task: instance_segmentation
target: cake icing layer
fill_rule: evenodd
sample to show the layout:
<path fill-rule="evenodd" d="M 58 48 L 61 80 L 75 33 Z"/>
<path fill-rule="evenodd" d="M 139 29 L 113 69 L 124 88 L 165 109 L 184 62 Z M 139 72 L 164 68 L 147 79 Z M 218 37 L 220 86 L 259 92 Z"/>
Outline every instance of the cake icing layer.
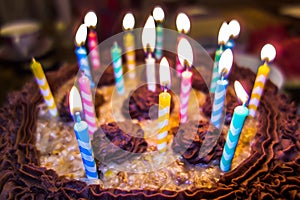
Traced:
<path fill-rule="evenodd" d="M 0 199 L 81 199 L 112 199 L 116 198 L 123 199 L 166 199 L 170 198 L 177 199 L 243 199 L 247 198 L 260 199 L 300 199 L 300 179 L 299 175 L 300 167 L 300 130 L 299 125 L 300 119 L 296 112 L 296 108 L 285 95 L 277 94 L 277 89 L 269 80 L 258 111 L 257 120 L 259 124 L 252 143 L 252 151 L 249 157 L 233 170 L 222 175 L 215 188 L 206 188 L 176 192 L 165 190 L 158 191 L 148 190 L 134 190 L 130 191 L 115 189 L 103 189 L 101 184 L 95 184 L 89 185 L 84 182 L 59 176 L 53 171 L 39 166 L 39 154 L 35 145 L 35 132 L 38 113 L 38 105 L 43 102 L 37 86 L 33 80 L 20 91 L 12 93 L 8 96 L 7 102 L 0 110 L 0 189 Z M 72 71 L 77 71 L 76 66 L 65 66 L 55 73 L 47 74 L 48 82 L 54 93 L 72 76 Z M 234 67 L 230 79 L 243 80 L 244 84 L 252 85 L 255 76 L 242 68 Z M 232 88 L 232 80 L 230 84 Z"/>

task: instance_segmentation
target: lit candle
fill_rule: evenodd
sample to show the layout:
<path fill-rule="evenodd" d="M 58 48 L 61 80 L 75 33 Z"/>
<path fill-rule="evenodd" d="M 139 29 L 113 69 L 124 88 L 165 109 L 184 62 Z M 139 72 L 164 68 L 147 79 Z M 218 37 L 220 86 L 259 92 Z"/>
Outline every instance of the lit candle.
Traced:
<path fill-rule="evenodd" d="M 167 147 L 168 125 L 170 116 L 170 112 L 171 96 L 167 91 L 167 89 L 169 89 L 171 85 L 171 80 L 170 73 L 169 64 L 166 58 L 164 57 L 163 57 L 160 63 L 160 84 L 164 87 L 164 91 L 159 94 L 159 102 L 158 123 L 158 129 L 159 127 L 157 138 L 157 148 L 160 153 L 167 151 Z"/>
<path fill-rule="evenodd" d="M 136 66 L 135 59 L 135 41 L 134 36 L 131 32 L 135 24 L 135 19 L 132 13 L 128 13 L 124 16 L 123 21 L 123 27 L 126 32 L 123 39 L 124 40 L 124 44 L 126 56 L 127 66 L 130 79 L 135 77 L 135 64 Z"/>
<path fill-rule="evenodd" d="M 95 29 L 97 24 L 97 17 L 95 13 L 96 12 L 91 11 L 87 13 L 84 19 L 84 21 L 85 25 L 89 28 L 88 39 L 88 45 L 90 52 L 90 57 L 92 66 L 94 71 L 96 71 L 100 66 L 100 57 L 98 47 L 98 38 L 97 33 Z"/>
<path fill-rule="evenodd" d="M 88 125 L 88 131 L 91 136 L 92 138 L 92 136 L 97 129 L 97 127 L 95 111 L 92 95 L 91 89 L 90 86 L 90 82 L 87 76 L 83 73 L 82 72 L 81 76 L 78 81 L 79 82 L 80 92 L 82 99 L 83 106 L 85 119 Z"/>
<path fill-rule="evenodd" d="M 143 29 L 142 34 L 142 42 L 146 56 L 146 61 L 145 59 L 146 65 L 146 74 L 148 90 L 152 91 L 154 92 L 156 88 L 156 78 L 155 73 L 156 75 L 155 64 L 155 60 L 152 55 L 153 51 L 155 47 L 156 37 L 155 24 L 154 20 L 152 16 L 149 16 Z"/>
<path fill-rule="evenodd" d="M 121 52 L 122 52 L 121 48 L 118 45 L 116 41 L 111 49 L 111 51 L 113 66 L 114 71 L 116 86 L 118 94 L 122 95 L 125 94 L 124 81 L 123 77 L 122 62 Z"/>
<path fill-rule="evenodd" d="M 90 81 L 90 87 L 94 89 L 95 85 L 92 79 L 92 77 L 88 59 L 87 54 L 86 48 L 84 46 L 86 40 L 87 34 L 87 28 L 83 23 L 78 29 L 75 38 L 76 48 L 75 52 L 77 57 L 78 63 L 80 70 L 82 70 L 89 79 Z"/>
<path fill-rule="evenodd" d="M 249 104 L 249 108 L 250 112 L 249 114 L 251 117 L 255 117 L 257 108 L 259 105 L 260 100 L 264 89 L 264 86 L 268 77 L 270 70 L 269 65 L 268 67 L 268 62 L 270 62 L 275 58 L 276 54 L 276 50 L 273 45 L 269 44 L 267 44 L 262 48 L 261 53 L 261 60 L 265 63 L 258 68 L 258 69 L 256 78 L 252 92 Z"/>
<path fill-rule="evenodd" d="M 230 170 L 233 157 L 234 157 L 236 147 L 238 143 L 240 135 L 241 132 L 244 124 L 244 122 L 249 113 L 249 111 L 245 104 L 248 99 L 248 95 L 238 81 L 235 81 L 234 85 L 236 93 L 239 98 L 243 103 L 243 105 L 239 106 L 237 106 L 234 110 L 233 116 L 227 136 L 226 142 L 224 146 L 223 152 L 220 163 L 220 167 L 222 171 L 226 172 Z"/>
<path fill-rule="evenodd" d="M 186 70 L 181 74 L 181 81 L 180 102 L 180 122 L 183 123 L 187 122 L 188 116 L 188 106 L 191 88 L 192 82 L 192 73 L 190 70 L 191 65 L 192 67 L 193 57 L 193 53 L 192 48 L 189 42 L 184 38 L 183 38 L 179 41 L 178 45 L 177 52 L 179 60 L 182 66 L 185 66 Z"/>
<path fill-rule="evenodd" d="M 160 60 L 162 56 L 163 42 L 163 27 L 162 23 L 164 19 L 164 12 L 162 8 L 158 6 L 154 8 L 153 12 L 153 16 L 156 22 L 156 33 L 157 35 L 156 40 L 156 44 L 155 55 L 156 59 Z"/>
<path fill-rule="evenodd" d="M 220 79 L 220 75 L 218 71 L 218 65 L 220 57 L 224 50 L 224 46 L 228 40 L 229 39 L 228 34 L 228 24 L 225 22 L 224 21 L 220 28 L 218 36 L 218 46 L 219 46 L 215 53 L 215 59 L 213 69 L 212 78 L 211 82 L 210 91 L 211 93 L 215 93 L 216 86 L 216 82 Z"/>
<path fill-rule="evenodd" d="M 39 87 L 41 93 L 44 99 L 44 100 L 48 107 L 49 113 L 54 117 L 58 115 L 57 107 L 49 86 L 45 75 L 43 70 L 41 64 L 34 59 L 32 59 L 31 68 L 35 77 L 37 83 Z"/>
<path fill-rule="evenodd" d="M 70 109 L 71 114 L 75 117 L 75 119 L 74 130 L 78 144 L 86 174 L 87 179 L 98 179 L 98 173 L 97 173 L 95 161 L 93 155 L 92 148 L 88 132 L 88 127 L 87 123 L 80 118 L 80 113 L 82 110 L 81 98 L 77 89 L 74 85 L 69 95 Z"/>
<path fill-rule="evenodd" d="M 236 20 L 231 20 L 228 25 L 228 29 L 230 32 L 229 40 L 227 42 L 225 46 L 225 50 L 226 49 L 228 48 L 233 49 L 235 45 L 234 39 L 237 38 L 240 32 L 240 25 L 238 21 Z"/>
<path fill-rule="evenodd" d="M 181 35 L 177 40 L 177 44 L 183 36 L 183 34 L 187 34 L 190 30 L 190 25 L 191 27 L 190 21 L 188 17 L 185 13 L 179 13 L 176 18 L 176 24 L 177 30 L 180 34 Z M 176 66 L 177 76 L 179 76 L 180 77 L 183 70 L 184 70 L 184 66 L 182 66 L 179 60 L 178 55 L 176 58 Z"/>
<path fill-rule="evenodd" d="M 221 75 L 221 79 L 217 81 L 217 84 L 212 109 L 211 118 L 210 122 L 217 128 L 219 129 L 221 126 L 222 121 L 221 121 L 223 114 L 223 109 L 226 97 L 226 91 L 228 83 L 228 80 L 226 80 L 226 75 L 227 77 L 229 73 L 232 66 L 233 60 L 233 55 L 231 50 L 230 49 L 226 49 L 222 54 L 220 59 L 219 62 L 219 72 Z"/>

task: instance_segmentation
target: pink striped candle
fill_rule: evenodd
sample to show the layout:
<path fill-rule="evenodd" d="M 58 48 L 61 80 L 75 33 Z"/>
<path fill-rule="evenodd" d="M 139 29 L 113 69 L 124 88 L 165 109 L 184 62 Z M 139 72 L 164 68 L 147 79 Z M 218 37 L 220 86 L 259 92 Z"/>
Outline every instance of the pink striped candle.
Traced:
<path fill-rule="evenodd" d="M 97 130 L 97 126 L 96 119 L 95 110 L 93 101 L 92 94 L 90 86 L 90 82 L 87 76 L 83 73 L 79 79 L 79 83 L 81 96 L 82 100 L 83 107 L 85 118 L 86 123 L 87 121 L 88 127 L 88 131 L 90 135 L 94 135 L 92 134 Z"/>
<path fill-rule="evenodd" d="M 190 94 L 192 81 L 192 71 L 191 73 L 188 69 L 182 73 L 181 85 L 180 100 L 180 122 L 183 123 L 187 122 L 188 116 L 188 106 Z"/>
<path fill-rule="evenodd" d="M 94 71 L 98 70 L 100 66 L 100 57 L 98 47 L 97 48 L 98 43 L 97 34 L 95 30 L 91 29 L 88 35 L 88 45 L 90 52 L 90 57 L 92 66 Z"/>
<path fill-rule="evenodd" d="M 88 41 L 88 45 L 90 52 L 90 57 L 92 66 L 95 72 L 100 66 L 100 57 L 98 49 L 98 41 L 97 34 L 95 30 L 97 22 L 97 17 L 95 13 L 96 12 L 91 11 L 87 13 L 84 19 L 84 21 L 87 27 L 89 27 Z"/>

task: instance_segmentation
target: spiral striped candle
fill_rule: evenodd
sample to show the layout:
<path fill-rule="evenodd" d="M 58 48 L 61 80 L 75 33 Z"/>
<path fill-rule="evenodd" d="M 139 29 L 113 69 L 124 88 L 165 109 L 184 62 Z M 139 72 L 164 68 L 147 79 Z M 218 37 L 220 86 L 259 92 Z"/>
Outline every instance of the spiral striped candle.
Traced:
<path fill-rule="evenodd" d="M 213 68 L 212 81 L 211 79 L 210 93 L 215 93 L 216 88 L 216 84 L 219 79 L 220 79 L 220 75 L 218 71 L 218 66 L 221 55 L 223 51 L 223 45 L 220 45 L 218 49 L 216 50 L 215 55 L 215 60 Z"/>
<path fill-rule="evenodd" d="M 226 142 L 224 147 L 223 152 L 220 163 L 220 167 L 222 171 L 226 172 L 230 170 L 233 157 L 234 157 L 236 146 L 237 146 L 244 122 L 249 113 L 249 111 L 247 107 L 243 106 L 238 106 L 234 109 L 234 113 L 227 136 Z"/>
<path fill-rule="evenodd" d="M 188 116 L 188 106 L 190 94 L 191 88 L 192 72 L 191 72 L 187 70 L 182 73 L 181 87 L 180 98 L 180 122 L 183 123 L 187 122 Z"/>
<path fill-rule="evenodd" d="M 87 76 L 83 73 L 79 79 L 78 82 L 79 82 L 80 92 L 82 100 L 83 107 L 85 119 L 88 125 L 88 131 L 91 136 L 92 136 L 97 129 L 97 125 L 96 120 L 95 110 L 93 101 L 92 94 L 90 86 L 90 82 Z"/>
<path fill-rule="evenodd" d="M 211 118 L 210 122 L 217 128 L 219 129 L 221 126 L 222 118 L 223 114 L 223 110 L 224 104 L 226 97 L 226 90 L 228 83 L 228 81 L 223 79 L 224 80 L 218 80 L 217 83 L 214 100 L 212 108 Z"/>
<path fill-rule="evenodd" d="M 157 33 L 156 44 L 155 55 L 156 59 L 160 60 L 162 56 L 163 42 L 163 27 L 161 22 L 158 22 L 156 28 L 156 35 Z"/>
<path fill-rule="evenodd" d="M 115 78 L 116 84 L 116 86 L 118 94 L 122 95 L 125 93 L 124 82 L 123 75 L 122 64 L 121 49 L 116 42 L 115 42 L 112 48 L 111 47 L 111 52 L 113 65 Z"/>
<path fill-rule="evenodd" d="M 49 86 L 45 75 L 43 70 L 41 64 L 34 59 L 32 59 L 31 68 L 33 72 L 37 83 L 40 89 L 40 91 L 44 99 L 44 100 L 48 107 L 50 115 L 54 117 L 58 115 L 57 107 L 52 94 Z"/>
<path fill-rule="evenodd" d="M 267 78 L 270 71 L 270 69 L 266 63 L 265 63 L 259 67 L 258 70 L 255 82 L 253 88 L 249 104 L 249 114 L 251 117 L 255 117 L 257 108 L 259 105 L 260 100 L 262 95 Z"/>
<path fill-rule="evenodd" d="M 86 48 L 82 46 L 77 46 L 75 52 L 75 53 L 77 57 L 79 67 L 84 73 L 88 78 L 90 82 L 90 87 L 93 88 L 95 87 L 95 85 L 93 81 L 91 72 L 88 59 L 87 54 Z"/>
<path fill-rule="evenodd" d="M 126 57 L 127 65 L 129 76 L 131 78 L 135 78 L 135 64 L 136 66 L 135 59 L 135 45 L 133 33 L 129 32 L 124 35 L 124 44 L 126 53 Z"/>
<path fill-rule="evenodd" d="M 95 162 L 93 155 L 92 148 L 88 132 L 88 127 L 87 123 L 80 118 L 80 112 L 75 112 L 76 122 L 74 126 L 74 130 L 78 144 L 82 159 L 85 170 L 86 176 L 89 179 L 98 179 L 98 175 Z"/>
<path fill-rule="evenodd" d="M 166 91 L 165 91 L 159 94 L 159 103 L 158 122 L 158 127 L 159 129 L 157 137 L 157 148 L 159 152 L 165 152 L 167 148 L 167 143 L 168 127 L 170 112 L 171 95 Z"/>
<path fill-rule="evenodd" d="M 90 28 L 90 31 L 88 35 L 88 45 L 90 52 L 91 65 L 92 65 L 94 71 L 96 71 L 100 66 L 101 65 L 99 51 L 97 45 L 98 47 L 98 40 L 96 31 L 94 29 Z"/>

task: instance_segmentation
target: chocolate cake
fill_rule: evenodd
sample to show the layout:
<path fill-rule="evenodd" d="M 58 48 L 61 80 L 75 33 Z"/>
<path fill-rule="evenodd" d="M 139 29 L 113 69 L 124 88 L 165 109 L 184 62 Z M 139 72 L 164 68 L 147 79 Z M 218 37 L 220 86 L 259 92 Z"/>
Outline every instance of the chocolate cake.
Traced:
<path fill-rule="evenodd" d="M 22 90 L 9 94 L 6 103 L 0 110 L 0 189 L 0 199 L 156 199 L 300 199 L 300 136 L 299 117 L 296 113 L 296 108 L 286 95 L 279 92 L 275 85 L 268 80 L 258 111 L 257 118 L 246 123 L 244 131 L 251 139 L 249 154 L 242 160 L 236 163 L 230 172 L 222 173 L 217 169 L 227 131 L 223 130 L 219 139 L 212 150 L 206 157 L 199 157 L 199 149 L 203 140 L 210 133 L 214 133 L 215 129 L 209 127 L 208 120 L 190 121 L 182 127 L 174 127 L 170 133 L 174 135 L 174 139 L 170 144 L 175 153 L 181 155 L 178 160 L 166 167 L 169 171 L 167 175 L 164 168 L 151 172 L 144 181 L 153 181 L 159 186 L 151 185 L 133 189 L 116 187 L 112 184 L 105 188 L 105 180 L 126 181 L 130 184 L 130 179 L 124 171 L 114 175 L 110 170 L 99 170 L 100 180 L 94 182 L 86 181 L 59 174 L 52 169 L 42 166 L 41 161 L 42 152 L 37 148 L 37 132 L 40 111 L 43 100 L 36 83 L 32 81 L 23 86 Z M 145 141 L 143 130 L 137 125 L 130 121 L 125 123 L 134 134 L 122 131 L 119 122 L 102 123 L 101 129 L 94 134 L 93 146 L 103 142 L 104 134 L 112 142 L 100 150 L 112 150 L 115 156 L 107 159 L 112 162 L 123 163 L 126 158 L 116 152 L 108 145 L 115 145 L 129 152 L 144 152 L 147 148 L 151 148 L 151 144 Z M 233 109 L 238 103 L 233 91 L 233 80 L 240 80 L 248 93 L 251 89 L 255 78 L 254 73 L 242 67 L 234 66 L 230 74 L 226 108 L 226 122 L 230 122 L 233 113 Z M 74 64 L 61 67 L 58 71 L 47 74 L 48 82 L 55 96 L 71 77 L 75 77 L 78 68 Z M 211 110 L 211 101 L 206 101 L 201 111 L 209 118 Z M 168 183 L 169 176 L 175 180 L 175 184 L 166 185 L 161 182 Z M 241 136 L 241 143 L 249 143 L 249 141 Z M 182 145 L 188 145 L 187 150 L 181 149 Z M 193 183 L 194 187 L 189 187 L 189 183 Z M 71 126 L 65 122 L 63 126 Z M 202 83 L 198 83 L 199 87 L 202 87 Z M 243 149 L 236 153 L 242 153 Z M 97 167 L 101 167 L 98 162 Z M 139 174 L 134 176 L 143 176 Z"/>

